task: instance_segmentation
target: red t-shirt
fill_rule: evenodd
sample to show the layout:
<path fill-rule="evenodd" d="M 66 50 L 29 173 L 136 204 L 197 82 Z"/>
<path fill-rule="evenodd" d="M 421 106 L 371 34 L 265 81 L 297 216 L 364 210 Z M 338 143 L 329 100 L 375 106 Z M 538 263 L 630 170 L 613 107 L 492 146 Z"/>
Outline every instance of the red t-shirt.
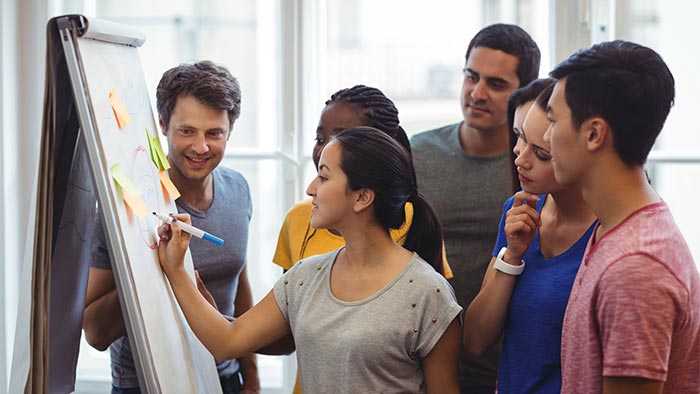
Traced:
<path fill-rule="evenodd" d="M 642 208 L 631 215 L 597 241 L 591 238 L 575 280 L 564 319 L 562 339 L 562 393 L 602 393 L 603 377 L 635 377 L 665 381 L 663 393 L 700 393 L 700 277 L 689 250 L 665 203 L 659 202 Z"/>

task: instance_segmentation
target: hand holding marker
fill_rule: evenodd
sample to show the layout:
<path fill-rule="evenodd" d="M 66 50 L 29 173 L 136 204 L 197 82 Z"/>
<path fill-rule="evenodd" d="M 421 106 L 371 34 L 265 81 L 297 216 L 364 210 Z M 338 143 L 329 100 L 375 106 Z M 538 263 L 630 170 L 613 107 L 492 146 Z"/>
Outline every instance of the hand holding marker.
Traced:
<path fill-rule="evenodd" d="M 176 222 L 179 227 L 184 231 L 196 237 L 209 241 L 217 246 L 221 246 L 224 244 L 224 240 L 211 234 L 179 220 L 174 219 L 173 217 L 160 214 L 153 212 L 152 213 L 161 220 L 166 223 L 171 224 Z"/>

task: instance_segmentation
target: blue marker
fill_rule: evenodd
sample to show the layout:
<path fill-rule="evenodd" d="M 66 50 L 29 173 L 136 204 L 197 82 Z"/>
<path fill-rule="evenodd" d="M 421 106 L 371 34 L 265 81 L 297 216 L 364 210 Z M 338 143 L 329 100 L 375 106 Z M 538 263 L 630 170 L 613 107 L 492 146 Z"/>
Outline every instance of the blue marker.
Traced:
<path fill-rule="evenodd" d="M 162 215 L 155 212 L 153 212 L 153 216 L 154 215 L 164 222 L 170 224 L 177 222 L 178 226 L 184 231 L 194 236 L 208 241 L 218 246 L 222 246 L 224 244 L 224 240 L 200 229 L 169 216 Z"/>

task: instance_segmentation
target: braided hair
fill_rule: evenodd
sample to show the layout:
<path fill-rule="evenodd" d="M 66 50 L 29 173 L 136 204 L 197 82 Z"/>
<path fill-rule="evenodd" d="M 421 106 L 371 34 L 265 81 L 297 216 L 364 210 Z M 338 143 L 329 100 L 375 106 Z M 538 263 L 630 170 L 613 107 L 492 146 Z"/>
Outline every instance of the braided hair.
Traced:
<path fill-rule="evenodd" d="M 402 145 L 411 156 L 411 150 L 409 140 L 404 130 L 399 123 L 398 110 L 392 101 L 382 93 L 379 89 L 363 85 L 356 85 L 350 88 L 342 89 L 333 94 L 330 99 L 324 104 L 327 105 L 338 103 L 347 103 L 353 105 L 360 110 L 367 126 L 377 129 L 385 133 Z"/>

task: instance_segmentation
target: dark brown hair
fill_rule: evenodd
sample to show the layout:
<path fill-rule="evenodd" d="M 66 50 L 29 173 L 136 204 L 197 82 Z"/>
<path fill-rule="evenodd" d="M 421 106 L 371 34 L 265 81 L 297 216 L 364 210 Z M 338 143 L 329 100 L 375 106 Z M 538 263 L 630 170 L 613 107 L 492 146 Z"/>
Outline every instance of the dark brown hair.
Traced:
<path fill-rule="evenodd" d="M 555 81 L 553 78 L 544 78 L 534 80 L 522 87 L 514 91 L 509 98 L 507 114 L 510 135 L 509 136 L 509 141 L 512 164 L 515 160 L 515 155 L 513 150 L 517 142 L 517 138 L 513 130 L 514 124 L 514 118 L 516 109 L 528 102 L 535 100 L 542 110 L 546 112 L 546 106 L 553 89 Z M 516 192 L 520 187 L 517 171 L 513 163 L 513 188 Z"/>
<path fill-rule="evenodd" d="M 241 90 L 238 82 L 225 67 L 217 65 L 209 61 L 203 61 L 193 64 L 182 64 L 168 70 L 163 74 L 157 88 L 156 96 L 158 113 L 161 121 L 167 129 L 177 99 L 182 96 L 191 95 L 202 103 L 215 109 L 227 111 L 229 120 L 229 131 L 240 114 L 241 96 Z"/>

